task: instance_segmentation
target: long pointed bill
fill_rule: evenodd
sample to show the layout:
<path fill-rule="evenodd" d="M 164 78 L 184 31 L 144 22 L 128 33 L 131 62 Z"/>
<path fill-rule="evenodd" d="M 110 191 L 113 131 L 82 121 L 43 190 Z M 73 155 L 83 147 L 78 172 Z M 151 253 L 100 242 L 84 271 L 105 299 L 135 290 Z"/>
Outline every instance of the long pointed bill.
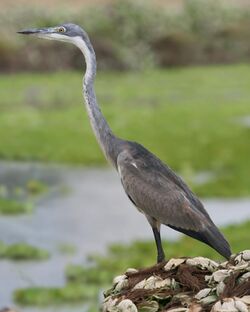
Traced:
<path fill-rule="evenodd" d="M 54 32 L 54 28 L 44 28 L 38 29 L 32 28 L 34 29 L 27 29 L 16 32 L 20 34 L 33 35 L 43 35 L 50 34 Z"/>
<path fill-rule="evenodd" d="M 65 36 L 64 33 L 59 33 L 58 30 L 59 27 L 51 27 L 47 28 L 35 29 L 36 28 L 22 30 L 17 32 L 17 33 L 27 35 L 33 35 L 40 38 L 53 40 L 62 41 L 70 41 L 68 36 Z"/>

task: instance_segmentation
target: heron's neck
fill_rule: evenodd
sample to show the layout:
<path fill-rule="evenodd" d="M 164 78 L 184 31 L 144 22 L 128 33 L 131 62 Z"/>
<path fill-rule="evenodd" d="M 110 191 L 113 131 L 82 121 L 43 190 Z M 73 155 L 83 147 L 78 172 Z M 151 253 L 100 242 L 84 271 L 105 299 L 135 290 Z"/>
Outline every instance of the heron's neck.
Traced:
<path fill-rule="evenodd" d="M 117 138 L 113 134 L 98 105 L 94 88 L 94 81 L 96 73 L 96 59 L 94 49 L 90 43 L 87 45 L 79 36 L 75 43 L 80 49 L 84 55 L 86 63 L 86 71 L 83 80 L 83 94 L 85 101 L 86 106 L 91 125 L 99 144 L 101 147 L 106 157 L 111 163 L 115 165 L 115 158 L 114 143 Z"/>

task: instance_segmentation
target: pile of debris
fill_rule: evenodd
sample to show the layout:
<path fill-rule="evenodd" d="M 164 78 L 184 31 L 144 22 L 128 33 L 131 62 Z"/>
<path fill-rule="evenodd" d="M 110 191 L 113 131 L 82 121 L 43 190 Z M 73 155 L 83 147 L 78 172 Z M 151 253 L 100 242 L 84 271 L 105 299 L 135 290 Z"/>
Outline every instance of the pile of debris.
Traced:
<path fill-rule="evenodd" d="M 154 312 L 158 311 L 185 312 L 250 312 L 250 250 L 246 250 L 232 256 L 230 260 L 222 263 L 218 263 L 207 258 L 200 257 L 192 258 L 181 258 L 173 259 L 150 268 L 141 270 L 132 269 L 128 269 L 124 275 L 118 276 L 114 279 L 112 288 L 105 293 L 105 299 L 102 306 L 103 312 L 130 312 L 145 311 Z"/>

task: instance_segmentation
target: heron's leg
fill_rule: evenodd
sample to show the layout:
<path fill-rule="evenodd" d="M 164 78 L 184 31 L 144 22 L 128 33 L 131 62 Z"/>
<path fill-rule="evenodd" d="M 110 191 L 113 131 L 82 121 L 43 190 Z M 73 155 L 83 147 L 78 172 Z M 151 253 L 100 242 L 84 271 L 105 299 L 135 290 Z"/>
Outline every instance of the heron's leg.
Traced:
<path fill-rule="evenodd" d="M 152 227 L 153 232 L 157 248 L 157 263 L 160 263 L 164 261 L 165 259 L 165 255 L 164 251 L 162 247 L 161 237 L 160 232 L 157 227 Z"/>
<path fill-rule="evenodd" d="M 160 263 L 164 261 L 165 259 L 165 254 L 163 249 L 162 246 L 160 231 L 160 229 L 161 223 L 159 222 L 155 219 L 149 216 L 146 216 L 152 228 L 156 245 L 157 249 L 157 263 Z"/>

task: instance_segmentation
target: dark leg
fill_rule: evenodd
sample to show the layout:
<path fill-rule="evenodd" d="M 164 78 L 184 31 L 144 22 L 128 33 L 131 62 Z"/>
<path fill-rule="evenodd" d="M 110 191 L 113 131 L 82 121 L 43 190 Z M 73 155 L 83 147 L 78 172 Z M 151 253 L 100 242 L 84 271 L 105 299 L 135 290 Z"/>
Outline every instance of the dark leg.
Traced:
<path fill-rule="evenodd" d="M 157 248 L 157 263 L 160 263 L 164 261 L 165 259 L 165 255 L 164 251 L 162 247 L 160 232 L 156 227 L 152 227 Z"/>

